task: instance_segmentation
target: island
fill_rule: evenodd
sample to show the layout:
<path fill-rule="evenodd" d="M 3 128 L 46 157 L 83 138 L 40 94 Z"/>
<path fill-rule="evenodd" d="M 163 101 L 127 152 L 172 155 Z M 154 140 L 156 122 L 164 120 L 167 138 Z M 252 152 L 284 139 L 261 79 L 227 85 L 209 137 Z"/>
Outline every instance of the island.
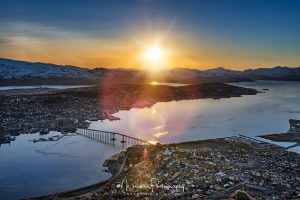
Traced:
<path fill-rule="evenodd" d="M 75 132 L 77 128 L 88 128 L 91 121 L 103 120 L 107 119 L 112 120 L 119 120 L 113 114 L 121 110 L 128 110 L 132 108 L 139 108 L 148 107 L 158 102 L 176 101 L 183 100 L 209 98 L 218 99 L 222 98 L 239 97 L 243 95 L 256 95 L 259 91 L 252 89 L 234 86 L 222 83 L 203 83 L 195 85 L 189 85 L 178 87 L 163 85 L 139 84 L 106 84 L 97 86 L 59 90 L 51 90 L 44 93 L 39 91 L 38 94 L 29 92 L 18 94 L 18 93 L 6 95 L 0 95 L 0 139 L 1 143 L 5 143 L 13 141 L 11 137 L 26 133 L 36 133 L 45 134 L 50 131 L 67 132 Z"/>

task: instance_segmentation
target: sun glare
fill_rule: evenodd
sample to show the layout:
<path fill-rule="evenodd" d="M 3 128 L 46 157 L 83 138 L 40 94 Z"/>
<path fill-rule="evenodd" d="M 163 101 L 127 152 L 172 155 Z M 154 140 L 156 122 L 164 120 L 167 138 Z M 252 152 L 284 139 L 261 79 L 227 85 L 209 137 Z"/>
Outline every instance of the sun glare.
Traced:
<path fill-rule="evenodd" d="M 155 46 L 151 47 L 147 49 L 146 50 L 145 55 L 146 59 L 149 59 L 147 60 L 153 62 L 157 63 L 155 62 L 160 62 L 162 60 L 163 56 L 163 50 L 158 46 Z"/>
<path fill-rule="evenodd" d="M 166 53 L 164 49 L 159 45 L 155 44 L 156 45 L 149 46 L 144 48 L 144 51 L 142 55 L 142 62 L 144 67 L 148 70 L 155 70 L 153 71 L 159 70 L 165 67 L 166 63 Z"/>

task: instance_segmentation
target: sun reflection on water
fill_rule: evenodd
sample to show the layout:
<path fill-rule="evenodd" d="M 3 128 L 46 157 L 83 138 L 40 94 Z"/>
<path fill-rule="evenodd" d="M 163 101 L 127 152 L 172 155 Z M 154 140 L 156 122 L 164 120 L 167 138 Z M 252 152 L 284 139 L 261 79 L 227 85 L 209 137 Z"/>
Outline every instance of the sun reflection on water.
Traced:
<path fill-rule="evenodd" d="M 150 142 L 155 144 L 159 142 L 167 141 L 170 137 L 177 137 L 185 133 L 187 129 L 189 129 L 194 119 L 195 113 L 198 113 L 198 108 L 194 106 L 190 106 L 187 103 L 186 106 L 178 108 L 172 106 L 176 106 L 174 102 L 170 103 L 168 108 L 165 107 L 160 103 L 149 108 L 140 109 L 136 109 L 130 113 L 128 117 L 129 124 L 129 129 L 127 129 L 133 136 L 138 138 L 142 138 Z M 178 113 L 183 113 L 179 116 Z M 182 115 L 184 115 L 184 119 L 183 120 Z"/>
<path fill-rule="evenodd" d="M 158 85 L 159 83 L 155 81 L 154 81 L 149 84 L 153 85 Z"/>

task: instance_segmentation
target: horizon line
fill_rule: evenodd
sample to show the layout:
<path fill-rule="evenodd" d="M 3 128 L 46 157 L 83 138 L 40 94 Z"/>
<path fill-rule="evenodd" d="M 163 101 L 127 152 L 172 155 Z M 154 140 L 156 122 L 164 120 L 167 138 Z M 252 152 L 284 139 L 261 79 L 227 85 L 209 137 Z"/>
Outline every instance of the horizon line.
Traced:
<path fill-rule="evenodd" d="M 227 70 L 236 71 L 240 71 L 240 72 L 248 70 L 261 69 L 271 69 L 277 67 L 297 68 L 300 68 L 300 65 L 296 66 L 278 65 L 274 66 L 270 66 L 256 67 L 247 67 L 243 69 L 231 69 L 235 67 L 231 67 L 222 66 L 208 67 L 197 68 L 189 67 L 167 67 L 163 69 L 159 70 L 161 71 L 165 70 L 180 69 L 188 69 L 192 70 L 205 71 L 214 69 L 218 69 L 222 68 Z M 143 71 L 143 67 L 88 67 L 76 65 L 66 64 L 61 64 L 44 61 L 40 62 L 42 61 L 22 60 L 16 60 L 18 59 L 0 57 L 0 59 L 15 61 L 21 62 L 34 63 L 49 64 L 58 66 L 69 67 L 75 67 L 85 69 L 91 69 L 89 70 L 98 69 L 117 69 L 128 70 Z"/>

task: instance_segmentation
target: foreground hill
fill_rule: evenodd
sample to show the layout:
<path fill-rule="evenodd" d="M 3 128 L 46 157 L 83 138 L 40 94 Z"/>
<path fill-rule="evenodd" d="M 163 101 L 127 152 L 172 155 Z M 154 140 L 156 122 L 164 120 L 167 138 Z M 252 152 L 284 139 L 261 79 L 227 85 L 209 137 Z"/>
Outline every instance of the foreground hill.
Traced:
<path fill-rule="evenodd" d="M 144 71 L 125 69 L 114 69 L 100 68 L 90 69 L 66 65 L 58 65 L 46 63 L 18 61 L 8 59 L 0 58 L 0 85 L 28 85 L 51 84 L 96 84 L 100 81 L 104 84 L 129 83 L 145 83 L 151 81 L 169 82 L 190 83 L 215 82 L 236 82 L 262 80 L 275 80 L 300 81 L 300 67 L 296 68 L 282 67 L 250 69 L 242 71 L 229 70 L 221 67 L 207 70 L 201 70 L 181 68 L 176 68 L 168 70 L 162 70 L 159 76 L 151 77 Z"/>

